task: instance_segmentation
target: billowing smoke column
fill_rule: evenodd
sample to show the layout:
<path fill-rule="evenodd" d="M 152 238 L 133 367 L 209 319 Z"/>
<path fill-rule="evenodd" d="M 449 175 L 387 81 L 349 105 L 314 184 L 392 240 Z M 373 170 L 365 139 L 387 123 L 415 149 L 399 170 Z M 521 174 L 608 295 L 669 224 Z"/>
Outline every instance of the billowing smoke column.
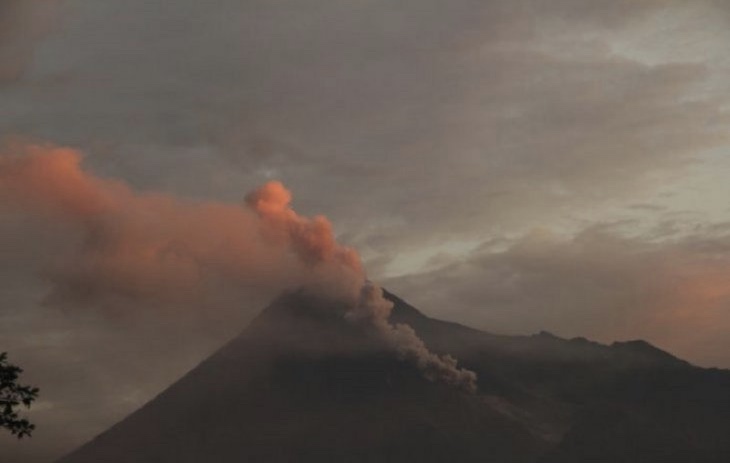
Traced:
<path fill-rule="evenodd" d="M 398 353 L 403 358 L 413 362 L 422 370 L 427 378 L 445 382 L 472 392 L 476 390 L 476 376 L 473 372 L 458 368 L 456 360 L 450 356 L 439 356 L 430 352 L 411 327 L 403 324 L 391 325 L 389 319 L 393 304 L 384 298 L 382 289 L 366 279 L 359 256 L 354 249 L 336 243 L 330 222 L 323 215 L 310 219 L 300 216 L 290 208 L 291 193 L 280 182 L 269 182 L 247 196 L 247 202 L 260 216 L 267 231 L 265 235 L 289 246 L 305 262 L 312 265 L 323 264 L 333 264 L 349 276 L 349 281 L 345 281 L 345 288 L 354 289 L 358 292 L 346 317 L 353 322 L 371 324 Z"/>
<path fill-rule="evenodd" d="M 413 328 L 405 324 L 391 324 L 388 319 L 393 306 L 391 302 L 384 299 L 382 289 L 373 283 L 368 281 L 363 285 L 359 302 L 355 309 L 346 315 L 353 320 L 367 320 L 375 326 L 402 358 L 414 362 L 427 378 L 433 381 L 440 381 L 470 392 L 476 392 L 476 374 L 469 370 L 458 368 L 456 359 L 448 355 L 440 356 L 430 352 L 422 340 L 418 337 Z"/>
<path fill-rule="evenodd" d="M 330 223 L 323 215 L 310 218 L 299 216 L 290 206 L 291 194 L 280 182 L 270 182 L 248 195 L 244 206 L 207 201 L 192 201 L 155 193 L 137 193 L 123 183 L 100 178 L 80 169 L 80 154 L 70 149 L 30 147 L 17 154 L 0 157 L 0 198 L 21 208 L 67 224 L 81 230 L 81 249 L 56 268 L 52 276 L 56 298 L 77 303 L 90 299 L 99 302 L 111 296 L 124 298 L 175 300 L 206 292 L 211 284 L 249 286 L 278 291 L 303 285 L 346 303 L 350 309 L 344 316 L 353 323 L 369 324 L 405 360 L 415 363 L 430 380 L 445 382 L 472 392 L 476 387 L 476 377 L 473 372 L 457 368 L 456 359 L 431 353 L 409 325 L 391 325 L 389 320 L 392 304 L 383 297 L 382 289 L 367 280 L 357 251 L 337 243 Z"/>

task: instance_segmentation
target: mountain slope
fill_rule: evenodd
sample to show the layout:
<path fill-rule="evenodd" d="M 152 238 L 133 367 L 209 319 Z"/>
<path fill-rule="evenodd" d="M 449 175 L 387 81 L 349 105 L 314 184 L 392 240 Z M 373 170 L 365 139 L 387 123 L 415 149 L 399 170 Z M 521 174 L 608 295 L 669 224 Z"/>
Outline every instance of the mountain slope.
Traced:
<path fill-rule="evenodd" d="M 144 407 L 60 462 L 66 463 L 289 461 L 408 462 L 477 461 L 555 463 L 590 462 L 730 462 L 730 375 L 728 371 L 697 368 L 640 340 L 604 346 L 581 338 L 565 340 L 546 333 L 530 336 L 499 336 L 427 317 L 391 293 L 385 296 L 395 303 L 390 322 L 410 324 L 433 352 L 457 356 L 461 364 L 479 374 L 479 392 L 473 395 L 424 379 L 420 371 L 393 355 L 377 337 L 343 320 L 329 302 L 299 293 L 282 297 L 265 310 L 243 333 Z"/>
<path fill-rule="evenodd" d="M 504 462 L 531 462 L 546 447 L 521 424 L 500 413 L 480 397 L 426 380 L 418 369 L 398 359 L 372 335 L 336 316 L 337 310 L 321 310 L 321 305 L 329 303 L 298 294 L 281 298 L 268 308 L 238 337 L 137 412 L 64 459 L 64 463 L 104 462 L 108 463 L 135 462 L 346 461 L 350 462 L 413 461 L 483 461 L 485 454 Z"/>
<path fill-rule="evenodd" d="M 533 336 L 498 336 L 451 323 L 430 319 L 390 293 L 389 296 L 397 304 L 391 320 L 410 324 L 433 351 L 450 353 L 458 358 L 461 364 L 478 373 L 480 393 L 497 401 L 528 427 L 553 445 L 542 457 L 539 463 L 604 462 L 618 463 L 685 462 L 729 462 L 730 455 L 730 371 L 695 367 L 643 341 L 618 342 L 608 346 L 578 338 L 565 340 L 544 332 Z"/>

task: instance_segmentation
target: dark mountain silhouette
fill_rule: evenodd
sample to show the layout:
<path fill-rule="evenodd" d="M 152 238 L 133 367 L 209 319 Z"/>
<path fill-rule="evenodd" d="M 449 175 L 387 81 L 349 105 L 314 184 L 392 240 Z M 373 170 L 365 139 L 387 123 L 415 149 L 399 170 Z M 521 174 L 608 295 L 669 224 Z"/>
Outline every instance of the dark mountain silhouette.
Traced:
<path fill-rule="evenodd" d="M 730 462 L 730 371 L 697 368 L 640 340 L 605 346 L 582 338 L 565 340 L 544 332 L 533 336 L 500 336 L 429 318 L 395 296 L 385 293 L 395 305 L 390 321 L 410 324 L 433 352 L 453 355 L 479 376 L 479 393 L 471 394 L 425 379 L 416 367 L 398 359 L 373 333 L 343 320 L 330 302 L 300 293 L 283 296 L 260 314 L 243 333 L 138 411 L 65 458 L 59 463 L 186 462 L 501 462 L 724 462 Z"/>

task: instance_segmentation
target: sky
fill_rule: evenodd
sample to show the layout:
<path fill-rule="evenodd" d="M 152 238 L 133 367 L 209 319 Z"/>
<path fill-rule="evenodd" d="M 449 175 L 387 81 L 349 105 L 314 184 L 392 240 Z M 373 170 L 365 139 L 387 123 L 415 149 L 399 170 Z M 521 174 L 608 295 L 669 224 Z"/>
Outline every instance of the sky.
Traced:
<path fill-rule="evenodd" d="M 0 435 L 0 462 L 47 462 L 86 441 L 143 404 L 241 330 L 272 296 L 308 273 L 287 254 L 252 232 L 259 222 L 246 207 L 247 195 L 272 179 L 282 182 L 293 194 L 292 206 L 305 217 L 326 216 L 339 242 L 358 251 L 368 276 L 430 315 L 501 334 L 530 334 L 545 330 L 566 338 L 581 336 L 603 342 L 641 338 L 700 366 L 730 368 L 730 130 L 730 7 L 723 0 L 399 0 L 178 1 L 146 0 L 3 0 L 0 9 L 0 348 L 25 369 L 24 380 L 41 387 L 41 398 L 30 414 L 39 427 L 32 440 L 18 442 Z M 120 206 L 103 214 L 103 226 L 91 221 L 98 190 Z M 159 259 L 160 242 L 175 249 Z M 35 171 L 23 162 L 41 159 Z"/>

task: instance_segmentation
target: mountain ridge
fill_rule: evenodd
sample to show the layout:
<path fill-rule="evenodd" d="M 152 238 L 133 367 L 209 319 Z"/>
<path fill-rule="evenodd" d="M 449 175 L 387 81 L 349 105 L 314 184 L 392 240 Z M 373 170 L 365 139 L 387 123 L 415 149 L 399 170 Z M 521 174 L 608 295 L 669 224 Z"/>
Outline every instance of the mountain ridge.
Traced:
<path fill-rule="evenodd" d="M 288 294 L 274 301 L 237 337 L 135 413 L 78 450 L 61 459 L 58 463 L 123 463 L 135 461 L 175 462 L 212 461 L 480 461 L 545 463 L 583 461 L 640 462 L 678 461 L 727 462 L 730 450 L 720 437 L 730 428 L 730 372 L 697 368 L 643 341 L 616 343 L 608 346 L 577 338 L 568 341 L 552 335 L 514 336 L 495 335 L 455 323 L 430 318 L 390 292 L 384 296 L 394 303 L 389 322 L 410 325 L 433 353 L 455 355 L 461 365 L 478 373 L 478 393 L 468 394 L 424 378 L 417 368 L 398 358 L 381 339 L 360 325 L 344 322 L 344 307 L 334 307 L 330 301 L 301 293 Z M 628 445 L 638 440 L 648 445 Z"/>

